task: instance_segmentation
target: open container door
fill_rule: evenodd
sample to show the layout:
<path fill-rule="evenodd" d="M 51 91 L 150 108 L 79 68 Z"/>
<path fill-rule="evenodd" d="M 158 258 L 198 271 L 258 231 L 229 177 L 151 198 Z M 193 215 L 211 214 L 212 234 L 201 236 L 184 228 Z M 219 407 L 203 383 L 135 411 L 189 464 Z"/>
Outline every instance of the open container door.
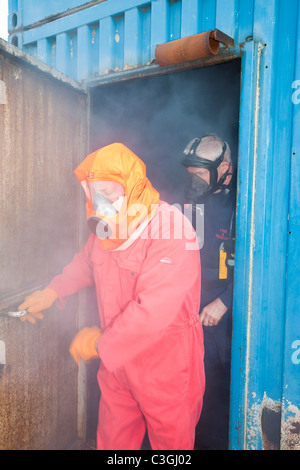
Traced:
<path fill-rule="evenodd" d="M 237 242 L 236 249 L 234 310 L 238 312 L 239 320 L 234 322 L 233 335 L 231 390 L 231 448 L 251 450 L 297 450 L 299 443 L 299 328 L 297 319 L 299 300 L 297 284 L 299 278 L 297 266 L 299 262 L 299 244 L 295 244 L 295 235 L 299 218 L 299 204 L 294 204 L 300 191 L 296 188 L 298 175 L 293 171 L 297 166 L 295 158 L 297 143 L 295 135 L 297 116 L 286 90 L 293 90 L 294 65 L 292 61 L 281 73 L 270 74 L 269 60 L 274 50 L 278 46 L 278 62 L 284 53 L 293 57 L 296 52 L 296 42 L 290 38 L 295 37 L 296 23 L 292 10 L 281 10 L 276 13 L 281 14 L 282 24 L 278 31 L 277 44 L 271 34 L 267 43 L 248 42 L 243 49 L 239 152 L 239 194 L 237 212 Z M 289 45 L 288 53 L 284 47 L 285 43 Z"/>
<path fill-rule="evenodd" d="M 82 200 L 79 186 L 73 174 L 73 170 L 86 154 L 88 146 L 88 96 L 78 84 L 7 43 L 0 40 L 0 152 L 1 180 L 0 203 L 0 256 L 1 260 L 0 309 L 2 313 L 17 308 L 30 292 L 44 287 L 71 259 L 82 243 L 82 236 L 79 228 L 82 215 L 78 209 Z M 45 312 L 44 319 L 34 325 L 11 318 L 0 317 L 0 449 L 13 450 L 65 449 L 72 445 L 81 433 L 82 407 L 84 403 L 82 387 L 78 391 L 78 368 L 68 352 L 70 343 L 78 328 L 79 303 L 73 297 L 65 310 L 61 311 L 55 306 Z"/>

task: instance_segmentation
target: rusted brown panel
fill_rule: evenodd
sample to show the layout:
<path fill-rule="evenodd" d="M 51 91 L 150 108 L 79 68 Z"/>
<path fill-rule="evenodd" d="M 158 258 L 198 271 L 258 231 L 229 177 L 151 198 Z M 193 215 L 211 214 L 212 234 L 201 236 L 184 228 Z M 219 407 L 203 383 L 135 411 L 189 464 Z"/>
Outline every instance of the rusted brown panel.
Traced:
<path fill-rule="evenodd" d="M 86 95 L 7 55 L 0 53 L 0 79 L 2 83 L 0 104 L 0 257 L 1 261 L 0 278 L 0 304 L 10 298 L 12 303 L 19 300 L 20 293 L 44 284 L 67 263 L 78 249 L 79 227 L 79 188 L 73 175 L 73 170 L 86 153 L 87 135 L 86 131 L 87 99 Z M 69 344 L 76 330 L 77 306 L 75 297 L 63 313 L 54 307 L 48 311 L 43 321 L 36 325 L 27 324 L 15 319 L 0 319 L 0 340 L 6 351 L 6 363 L 0 366 L 0 449 L 63 449 L 77 438 L 77 369 L 68 353 Z"/>
<path fill-rule="evenodd" d="M 6 364 L 1 366 L 0 381 L 0 449 L 64 449 L 77 438 L 77 367 L 70 358 L 68 348 L 75 331 L 74 322 L 76 310 L 73 302 L 73 310 L 69 307 L 68 312 L 60 313 L 54 307 L 45 314 L 45 319 L 37 325 L 23 324 L 18 320 L 12 319 L 0 319 L 1 339 L 4 343 L 6 348 Z"/>
<path fill-rule="evenodd" d="M 0 153 L 1 194 L 0 199 L 0 251 L 1 267 L 0 297 L 6 296 L 8 291 L 23 289 L 43 280 L 56 271 L 70 258 L 77 241 L 77 218 L 78 188 L 72 173 L 76 163 L 83 157 L 81 119 L 84 101 L 81 96 L 31 69 L 25 69 L 1 56 L 0 61 L 0 79 L 5 82 L 7 105 L 0 105 L 0 140 L 1 144 Z M 59 250 L 53 249 L 59 246 Z"/>

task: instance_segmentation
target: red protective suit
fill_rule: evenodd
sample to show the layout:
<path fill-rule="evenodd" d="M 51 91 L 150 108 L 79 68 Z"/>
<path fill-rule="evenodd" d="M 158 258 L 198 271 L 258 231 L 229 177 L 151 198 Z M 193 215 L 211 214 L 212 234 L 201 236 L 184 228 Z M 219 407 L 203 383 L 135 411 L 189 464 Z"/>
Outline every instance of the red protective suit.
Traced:
<path fill-rule="evenodd" d="M 198 315 L 200 299 L 200 265 L 198 245 L 193 228 L 180 212 L 167 204 L 160 202 L 154 216 L 148 220 L 139 237 L 125 246 L 121 245 L 116 250 L 102 249 L 98 238 L 92 234 L 81 251 L 48 286 L 56 291 L 61 301 L 68 296 L 87 286 L 95 285 L 101 324 L 102 334 L 98 341 L 98 349 L 101 361 L 98 377 L 101 393 L 98 432 L 98 449 L 115 450 L 125 449 L 132 450 L 140 448 L 147 427 L 152 449 L 193 449 L 195 427 L 200 415 L 204 390 L 203 341 L 202 328 Z M 184 231 L 180 228 L 184 221 Z"/>

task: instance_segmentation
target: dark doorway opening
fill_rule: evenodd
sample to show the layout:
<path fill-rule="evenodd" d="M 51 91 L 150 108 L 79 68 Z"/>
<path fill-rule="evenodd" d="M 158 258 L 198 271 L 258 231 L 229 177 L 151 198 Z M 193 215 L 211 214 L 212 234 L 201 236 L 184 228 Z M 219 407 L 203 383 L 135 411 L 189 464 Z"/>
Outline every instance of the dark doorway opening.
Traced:
<path fill-rule="evenodd" d="M 108 85 L 95 87 L 91 91 L 91 151 L 115 142 L 121 142 L 127 146 L 143 160 L 147 167 L 147 174 L 152 184 L 160 193 L 162 200 L 172 204 L 181 204 L 185 202 L 184 190 L 186 179 L 186 171 L 181 164 L 185 147 L 193 138 L 212 133 L 216 134 L 228 143 L 231 149 L 233 165 L 237 167 L 240 96 L 241 61 L 237 59 L 230 62 L 192 70 L 128 81 L 122 81 Z M 88 404 L 88 437 L 93 438 L 96 433 L 99 392 L 95 391 L 96 380 L 90 378 L 91 399 Z"/>
<path fill-rule="evenodd" d="M 161 194 L 161 199 L 171 203 L 180 202 L 182 198 L 182 179 L 184 172 L 180 164 L 185 146 L 191 139 L 214 132 L 228 142 L 231 148 L 233 158 L 237 160 L 240 89 L 240 59 L 230 62 L 205 68 L 117 83 L 92 89 L 91 97 L 91 151 L 114 142 L 122 142 L 138 155 L 146 163 L 148 176 L 153 185 Z"/>

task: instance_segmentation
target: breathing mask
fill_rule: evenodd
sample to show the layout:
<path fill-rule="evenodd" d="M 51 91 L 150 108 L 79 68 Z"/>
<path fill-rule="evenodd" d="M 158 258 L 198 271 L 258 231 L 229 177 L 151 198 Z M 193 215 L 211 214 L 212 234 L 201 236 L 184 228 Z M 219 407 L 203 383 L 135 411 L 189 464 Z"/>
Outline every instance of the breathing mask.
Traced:
<path fill-rule="evenodd" d="M 229 169 L 218 181 L 218 167 L 224 159 L 224 157 L 227 147 L 226 143 L 223 144 L 221 154 L 213 161 L 207 159 L 196 155 L 196 151 L 203 137 L 200 139 L 198 138 L 194 139 L 190 147 L 184 151 L 186 156 L 182 162 L 182 165 L 186 167 L 191 167 L 202 168 L 209 171 L 210 176 L 210 180 L 209 184 L 200 177 L 192 173 L 189 173 L 190 183 L 185 191 L 188 202 L 202 203 L 206 196 L 224 188 L 225 187 L 224 183 L 229 173 Z"/>
<path fill-rule="evenodd" d="M 119 213 L 125 199 L 125 192 L 122 185 L 113 181 L 97 180 L 93 181 L 82 180 L 81 184 L 85 192 L 87 199 L 87 221 L 90 229 L 99 239 L 116 238 L 117 236 L 117 227 L 120 232 L 118 225 L 120 221 L 120 217 Z"/>
<path fill-rule="evenodd" d="M 91 231 L 96 234 L 98 238 L 104 239 L 112 237 L 113 231 L 113 227 L 115 224 L 114 220 L 115 216 L 119 213 L 123 202 L 125 198 L 124 196 L 120 196 L 118 200 L 114 202 L 112 202 L 106 198 L 101 194 L 96 192 L 93 197 L 92 201 L 93 215 L 90 216 L 88 220 L 88 225 Z"/>

